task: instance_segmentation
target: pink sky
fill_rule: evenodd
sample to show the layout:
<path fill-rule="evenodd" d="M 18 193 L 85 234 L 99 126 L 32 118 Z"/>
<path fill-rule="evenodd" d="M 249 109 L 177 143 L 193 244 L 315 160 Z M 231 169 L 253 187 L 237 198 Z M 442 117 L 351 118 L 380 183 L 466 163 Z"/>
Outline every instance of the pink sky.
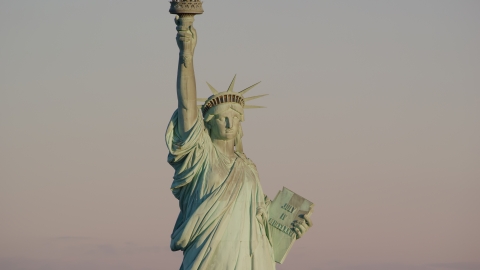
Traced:
<path fill-rule="evenodd" d="M 315 203 L 314 226 L 305 237 L 296 243 L 285 263 L 276 269 L 372 270 L 479 270 L 480 263 L 480 2 L 476 1 L 204 1 L 205 12 L 195 22 L 199 37 L 195 58 L 196 75 L 199 97 L 209 96 L 206 80 L 219 90 L 226 90 L 233 76 L 237 73 L 236 91 L 262 80 L 251 94 L 271 94 L 255 103 L 269 108 L 247 111 L 243 127 L 245 152 L 257 165 L 265 192 L 272 198 L 284 185 Z M 168 121 L 176 106 L 175 86 L 178 51 L 175 41 L 175 27 L 167 1 L 105 1 L 26 0 L 0 2 L 0 270 L 93 270 L 179 269 L 182 254 L 169 251 L 169 239 L 178 211 L 178 203 L 169 191 L 174 170 L 168 165 L 164 134 Z"/>

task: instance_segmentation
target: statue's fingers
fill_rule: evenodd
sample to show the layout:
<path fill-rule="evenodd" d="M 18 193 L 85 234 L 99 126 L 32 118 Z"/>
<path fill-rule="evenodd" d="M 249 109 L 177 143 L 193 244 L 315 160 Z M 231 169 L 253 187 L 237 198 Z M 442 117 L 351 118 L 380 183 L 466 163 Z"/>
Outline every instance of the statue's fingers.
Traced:
<path fill-rule="evenodd" d="M 180 29 L 176 32 L 182 36 L 187 37 L 191 37 L 192 35 L 192 34 L 189 30 L 188 32 L 188 28 L 186 29 Z"/>
<path fill-rule="evenodd" d="M 266 213 L 263 208 L 258 208 L 257 211 L 256 216 L 258 221 L 260 222 L 264 222 L 266 219 Z"/>
<path fill-rule="evenodd" d="M 178 32 L 177 30 L 177 36 L 180 37 L 185 37 L 185 35 L 184 31 L 179 30 Z"/>
<path fill-rule="evenodd" d="M 268 217 L 267 213 L 265 213 L 267 212 L 262 209 L 262 217 L 264 222 L 265 222 L 269 219 L 266 217 Z"/>
<path fill-rule="evenodd" d="M 196 30 L 193 26 L 192 24 L 190 27 L 189 25 L 189 29 L 191 33 L 193 38 L 196 38 Z"/>
<path fill-rule="evenodd" d="M 306 224 L 310 227 L 314 226 L 313 225 L 313 223 L 308 215 L 305 215 L 304 218 L 306 222 Z"/>
<path fill-rule="evenodd" d="M 302 233 L 298 228 L 294 227 L 294 230 L 296 234 L 296 238 L 298 239 L 301 238 L 302 234 Z"/>
<path fill-rule="evenodd" d="M 296 228 L 298 228 L 302 233 L 302 234 L 306 232 L 307 230 L 308 229 L 304 226 L 300 224 L 296 224 Z"/>
<path fill-rule="evenodd" d="M 265 204 L 267 208 L 268 210 L 268 208 L 271 204 L 271 200 L 265 195 Z"/>
<path fill-rule="evenodd" d="M 295 225 L 305 225 L 305 222 L 307 222 L 303 219 L 299 220 L 295 220 Z"/>
<path fill-rule="evenodd" d="M 179 15 L 176 15 L 174 19 L 176 25 L 179 25 L 180 21 L 179 23 L 179 17 L 180 19 Z"/>

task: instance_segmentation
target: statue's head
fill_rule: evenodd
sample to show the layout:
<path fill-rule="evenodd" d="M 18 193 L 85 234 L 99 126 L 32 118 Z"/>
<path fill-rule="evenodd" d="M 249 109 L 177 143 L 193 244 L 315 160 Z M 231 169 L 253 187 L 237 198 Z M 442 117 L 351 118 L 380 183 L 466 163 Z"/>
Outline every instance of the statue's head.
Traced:
<path fill-rule="evenodd" d="M 205 125 L 209 131 L 210 137 L 213 139 L 227 140 L 234 139 L 238 136 L 241 129 L 241 124 L 240 124 L 243 120 L 243 108 L 237 103 L 230 102 L 228 103 L 224 103 L 211 108 L 208 112 L 204 119 Z"/>
<path fill-rule="evenodd" d="M 207 99 L 197 99 L 200 101 L 204 101 L 204 104 L 200 106 L 203 114 L 205 125 L 207 128 L 212 139 L 230 140 L 235 139 L 235 146 L 237 151 L 243 152 L 241 141 L 243 134 L 240 123 L 244 121 L 244 109 L 253 108 L 264 108 L 261 106 L 253 106 L 244 104 L 249 101 L 266 95 L 262 95 L 246 98 L 242 96 L 244 94 L 254 87 L 257 83 L 237 93 L 233 91 L 233 88 L 236 76 L 235 75 L 227 91 L 223 92 L 219 92 L 209 84 L 207 83 L 213 93 L 214 94 Z"/>

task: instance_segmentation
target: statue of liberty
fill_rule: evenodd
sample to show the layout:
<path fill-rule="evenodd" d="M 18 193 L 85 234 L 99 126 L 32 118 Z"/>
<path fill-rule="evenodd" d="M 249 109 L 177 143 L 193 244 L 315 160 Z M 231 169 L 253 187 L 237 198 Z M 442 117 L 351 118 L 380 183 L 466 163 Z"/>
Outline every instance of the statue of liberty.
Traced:
<path fill-rule="evenodd" d="M 180 212 L 171 236 L 171 249 L 174 251 L 183 250 L 184 256 L 180 270 L 268 270 L 275 269 L 273 250 L 275 243 L 270 234 L 271 228 L 268 222 L 268 209 L 270 201 L 263 192 L 255 165 L 243 152 L 241 123 L 244 119 L 244 109 L 254 107 L 244 104 L 248 101 L 263 96 L 243 97 L 255 84 L 239 92 L 233 92 L 235 77 L 226 92 L 219 92 L 208 83 L 213 95 L 206 99 L 198 99 L 205 103 L 198 107 L 193 61 L 194 51 L 198 36 L 193 26 L 193 14 L 182 14 L 175 18 L 178 33 L 176 39 L 180 50 L 177 79 L 177 87 L 178 109 L 174 112 L 166 132 L 166 142 L 169 150 L 168 161 L 175 170 L 171 189 L 175 197 L 179 200 Z M 312 224 L 308 216 L 295 224 L 293 229 L 297 238 L 301 237 Z"/>

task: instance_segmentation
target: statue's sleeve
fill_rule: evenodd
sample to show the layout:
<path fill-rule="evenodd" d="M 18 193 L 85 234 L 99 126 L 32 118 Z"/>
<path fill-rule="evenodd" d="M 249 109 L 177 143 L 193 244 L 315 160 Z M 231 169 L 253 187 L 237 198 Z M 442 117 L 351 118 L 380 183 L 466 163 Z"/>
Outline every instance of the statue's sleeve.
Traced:
<path fill-rule="evenodd" d="M 211 142 L 208 133 L 205 129 L 201 111 L 198 112 L 197 120 L 191 130 L 182 137 L 178 131 L 178 112 L 175 111 L 167 128 L 165 137 L 167 146 L 169 151 L 168 162 L 175 170 L 174 179 L 171 188 L 174 195 L 178 198 L 178 194 L 181 188 L 188 184 L 195 182 L 201 172 L 206 166 L 208 150 L 211 148 Z"/>

